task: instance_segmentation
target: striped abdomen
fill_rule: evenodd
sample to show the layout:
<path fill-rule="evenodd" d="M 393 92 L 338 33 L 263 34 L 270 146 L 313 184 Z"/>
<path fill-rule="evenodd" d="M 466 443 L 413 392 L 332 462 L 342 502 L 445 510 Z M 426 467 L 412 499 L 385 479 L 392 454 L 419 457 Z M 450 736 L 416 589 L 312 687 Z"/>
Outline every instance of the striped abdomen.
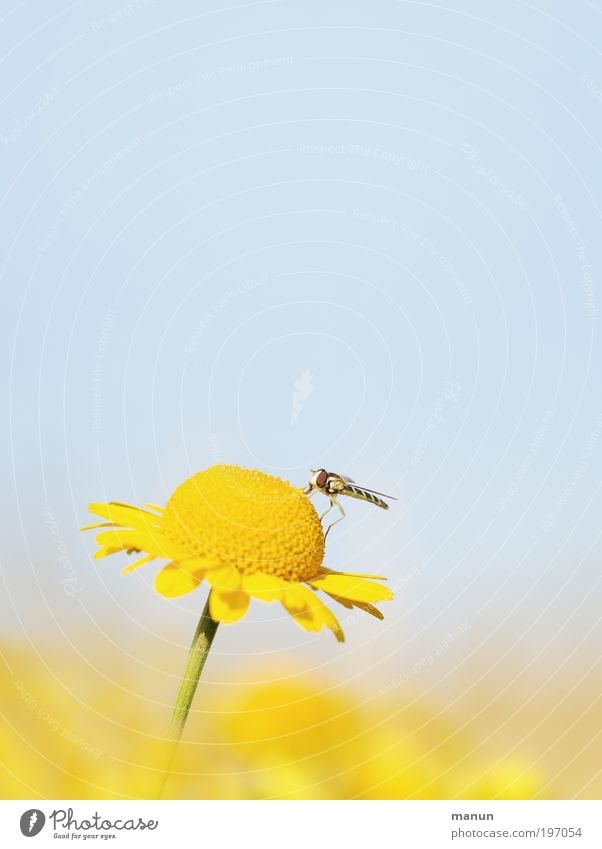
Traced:
<path fill-rule="evenodd" d="M 349 496 L 372 503 L 384 509 L 389 509 L 389 505 L 376 495 L 371 492 L 365 490 L 358 486 L 347 483 L 342 493 Z"/>

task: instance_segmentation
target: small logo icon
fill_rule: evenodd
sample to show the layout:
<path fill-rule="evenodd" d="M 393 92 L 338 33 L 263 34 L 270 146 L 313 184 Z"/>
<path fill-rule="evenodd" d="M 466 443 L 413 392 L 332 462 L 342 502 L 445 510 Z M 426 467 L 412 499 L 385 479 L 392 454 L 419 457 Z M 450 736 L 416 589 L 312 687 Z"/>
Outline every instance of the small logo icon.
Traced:
<path fill-rule="evenodd" d="M 20 820 L 20 828 L 23 835 L 29 837 L 33 837 L 40 833 L 45 823 L 45 815 L 40 809 L 29 809 L 22 814 Z"/>
<path fill-rule="evenodd" d="M 293 391 L 291 417 L 290 425 L 294 425 L 303 408 L 305 403 L 314 391 L 313 378 L 310 369 L 305 369 L 293 384 Z"/>

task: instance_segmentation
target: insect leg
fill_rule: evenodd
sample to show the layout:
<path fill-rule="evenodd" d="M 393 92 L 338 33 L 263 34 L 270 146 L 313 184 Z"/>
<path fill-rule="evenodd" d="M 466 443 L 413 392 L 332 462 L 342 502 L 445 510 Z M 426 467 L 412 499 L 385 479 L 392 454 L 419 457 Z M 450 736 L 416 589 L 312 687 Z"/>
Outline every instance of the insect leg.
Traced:
<path fill-rule="evenodd" d="M 330 498 L 330 505 L 327 509 L 327 510 L 322 513 L 319 518 L 320 522 L 321 522 L 326 515 L 332 510 L 335 505 L 335 500 L 332 498 Z"/>
<path fill-rule="evenodd" d="M 329 525 L 325 533 L 325 539 L 332 527 L 344 519 L 346 515 L 344 510 L 341 504 L 336 498 L 332 498 L 331 509 L 334 505 L 338 508 L 341 513 L 341 517 Z"/>

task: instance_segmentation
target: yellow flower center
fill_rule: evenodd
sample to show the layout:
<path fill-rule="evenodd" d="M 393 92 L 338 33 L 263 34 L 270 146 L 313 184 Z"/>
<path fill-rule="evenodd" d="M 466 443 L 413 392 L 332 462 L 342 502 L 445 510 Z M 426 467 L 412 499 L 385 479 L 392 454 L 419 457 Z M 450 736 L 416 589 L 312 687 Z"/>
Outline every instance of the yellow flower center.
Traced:
<path fill-rule="evenodd" d="M 176 489 L 167 503 L 162 517 L 161 532 L 193 558 L 197 557 L 216 565 L 232 565 L 244 574 L 268 573 L 290 581 L 305 581 L 317 576 L 322 563 L 324 551 L 324 537 L 319 518 L 311 502 L 301 490 L 277 478 L 259 471 L 228 465 L 217 465 L 194 475 Z"/>

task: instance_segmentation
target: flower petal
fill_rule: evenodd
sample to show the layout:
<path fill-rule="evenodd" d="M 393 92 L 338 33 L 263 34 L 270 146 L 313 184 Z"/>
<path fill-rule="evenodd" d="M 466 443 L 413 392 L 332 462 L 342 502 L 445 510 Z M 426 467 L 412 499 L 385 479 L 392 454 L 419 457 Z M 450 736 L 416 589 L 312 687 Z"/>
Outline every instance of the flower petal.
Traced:
<path fill-rule="evenodd" d="M 384 620 L 384 616 L 380 610 L 373 605 L 367 602 L 352 601 L 341 597 L 331 593 L 327 593 L 331 598 L 341 604 L 348 609 L 352 609 L 356 608 L 361 609 L 380 620 Z"/>
<path fill-rule="evenodd" d="M 115 529 L 103 531 L 97 534 L 96 539 L 97 543 L 102 546 L 127 548 L 130 547 L 142 548 L 138 544 L 139 538 L 144 535 L 136 530 L 117 528 Z"/>
<path fill-rule="evenodd" d="M 98 523 L 86 525 L 81 527 L 79 531 L 83 531 L 100 528 L 117 528 L 116 524 L 113 522 L 105 522 L 101 523 Z"/>
<path fill-rule="evenodd" d="M 129 564 L 121 570 L 121 575 L 124 575 L 139 568 L 140 567 L 155 559 L 154 555 L 150 554 L 135 561 Z"/>
<path fill-rule="evenodd" d="M 216 568 L 208 568 L 206 577 L 211 586 L 217 590 L 233 591 L 241 589 L 241 576 L 237 569 L 231 566 L 225 566 Z"/>
<path fill-rule="evenodd" d="M 107 519 L 116 524 L 126 528 L 135 528 L 141 530 L 146 530 L 150 527 L 154 527 L 158 526 L 159 517 L 148 511 L 138 507 L 118 502 L 111 502 L 107 503 L 91 503 L 88 507 L 89 511 L 94 514 Z"/>
<path fill-rule="evenodd" d="M 204 575 L 202 570 L 192 572 L 184 568 L 177 562 L 171 562 L 160 570 L 155 577 L 155 588 L 158 593 L 165 597 L 177 597 L 188 593 L 192 591 L 202 582 Z"/>
<path fill-rule="evenodd" d="M 309 631 L 320 631 L 324 625 L 331 629 L 339 642 L 344 642 L 344 634 L 338 621 L 334 615 L 311 590 L 300 584 L 292 584 L 285 591 L 282 603 L 289 613 L 302 628 Z"/>
<path fill-rule="evenodd" d="M 209 599 L 210 611 L 211 616 L 216 622 L 232 623 L 242 618 L 246 613 L 249 607 L 250 599 L 246 593 L 237 590 L 231 591 L 218 590 L 214 588 L 211 591 Z"/>
<path fill-rule="evenodd" d="M 327 592 L 353 601 L 364 602 L 375 602 L 393 599 L 393 593 L 388 588 L 369 580 L 352 575 L 331 572 L 309 581 L 311 585 Z"/>
<path fill-rule="evenodd" d="M 98 560 L 110 555 L 123 551 L 125 548 L 124 546 L 110 547 L 101 546 L 94 554 L 93 557 L 94 560 Z"/>
<path fill-rule="evenodd" d="M 290 583 L 279 577 L 265 573 L 258 572 L 250 575 L 242 575 L 241 589 L 258 599 L 265 602 L 278 601 L 282 600 L 285 591 Z"/>
<path fill-rule="evenodd" d="M 375 574 L 367 573 L 356 573 L 342 572 L 329 569 L 325 567 L 321 567 L 318 577 L 322 577 L 326 575 L 343 575 L 374 580 L 380 580 L 387 581 L 388 577 Z"/>
<path fill-rule="evenodd" d="M 159 557 L 168 557 L 172 558 L 179 553 L 173 550 L 173 546 L 157 531 L 150 531 L 116 529 L 99 532 L 96 538 L 98 545 L 103 547 L 110 548 L 116 551 L 132 549 L 146 552 Z"/>

